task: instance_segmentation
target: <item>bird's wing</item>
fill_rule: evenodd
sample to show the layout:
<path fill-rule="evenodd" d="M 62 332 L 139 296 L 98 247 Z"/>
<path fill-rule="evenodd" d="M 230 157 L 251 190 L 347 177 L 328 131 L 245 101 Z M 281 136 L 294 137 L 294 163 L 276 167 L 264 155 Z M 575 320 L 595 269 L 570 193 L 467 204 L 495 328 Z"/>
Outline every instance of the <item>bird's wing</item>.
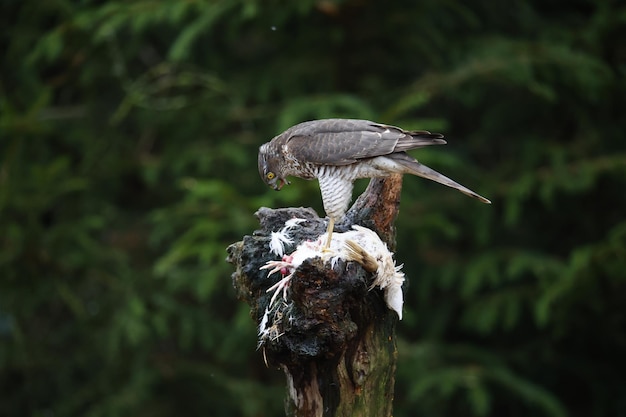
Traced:
<path fill-rule="evenodd" d="M 318 164 L 345 165 L 351 164 L 360 159 L 370 158 L 429 145 L 445 143 L 441 135 L 423 131 L 408 132 L 396 127 L 376 123 L 365 120 L 339 119 L 327 119 L 303 123 L 294 127 L 285 133 L 289 134 L 287 141 L 288 150 L 296 159 Z"/>

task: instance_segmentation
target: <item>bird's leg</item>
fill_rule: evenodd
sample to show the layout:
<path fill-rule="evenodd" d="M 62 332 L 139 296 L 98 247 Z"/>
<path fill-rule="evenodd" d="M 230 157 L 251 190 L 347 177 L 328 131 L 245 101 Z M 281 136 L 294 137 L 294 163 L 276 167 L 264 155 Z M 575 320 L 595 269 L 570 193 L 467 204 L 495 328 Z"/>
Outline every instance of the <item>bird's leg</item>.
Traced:
<path fill-rule="evenodd" d="M 293 272 L 288 275 L 283 277 L 282 279 L 272 286 L 265 291 L 268 292 L 275 291 L 270 300 L 269 306 L 273 306 L 274 303 L 278 295 L 282 291 L 283 295 L 283 299 L 287 299 L 287 290 L 289 286 L 292 277 L 294 273 Z"/>
<path fill-rule="evenodd" d="M 275 291 L 270 301 L 269 306 L 272 306 L 278 295 L 282 290 L 284 299 L 286 299 L 286 293 L 291 279 L 294 273 L 293 268 L 293 256 L 289 255 L 284 255 L 281 261 L 268 261 L 265 266 L 260 267 L 260 270 L 274 268 L 268 273 L 268 277 L 275 273 L 280 271 L 283 278 L 265 291 L 268 292 Z"/>
<path fill-rule="evenodd" d="M 334 229 L 334 219 L 330 216 L 329 219 L 327 231 L 327 240 L 325 245 L 323 249 L 324 252 L 328 252 L 332 250 L 330 250 L 330 246 L 332 238 L 332 234 Z"/>

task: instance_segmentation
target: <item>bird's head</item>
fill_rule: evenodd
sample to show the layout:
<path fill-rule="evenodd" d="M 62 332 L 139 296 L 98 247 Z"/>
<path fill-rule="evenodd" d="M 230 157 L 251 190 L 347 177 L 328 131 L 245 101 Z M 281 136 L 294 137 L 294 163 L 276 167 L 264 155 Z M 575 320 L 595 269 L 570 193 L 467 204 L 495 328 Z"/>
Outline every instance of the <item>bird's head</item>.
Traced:
<path fill-rule="evenodd" d="M 289 184 L 289 181 L 287 181 L 279 151 L 270 143 L 266 143 L 260 147 L 258 157 L 258 165 L 259 173 L 264 182 L 275 190 L 280 190 L 285 184 Z"/>

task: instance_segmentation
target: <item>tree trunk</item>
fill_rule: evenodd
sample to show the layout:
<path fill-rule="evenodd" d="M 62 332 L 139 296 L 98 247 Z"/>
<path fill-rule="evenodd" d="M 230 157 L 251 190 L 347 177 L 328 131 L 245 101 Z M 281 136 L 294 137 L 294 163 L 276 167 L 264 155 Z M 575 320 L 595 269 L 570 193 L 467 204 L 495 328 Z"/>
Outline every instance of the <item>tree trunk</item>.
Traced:
<path fill-rule="evenodd" d="M 270 307 L 271 294 L 265 292 L 278 280 L 260 268 L 268 261 L 280 258 L 269 250 L 270 234 L 283 228 L 286 221 L 293 218 L 307 219 L 290 233 L 293 242 L 285 246 L 285 253 L 290 254 L 301 241 L 314 240 L 325 232 L 326 224 L 312 209 L 299 208 L 273 209 L 261 208 L 256 214 L 260 221 L 261 228 L 228 248 L 228 260 L 237 267 L 232 280 L 239 298 L 250 304 L 252 317 L 266 329 L 266 336 L 260 343 L 267 364 L 281 368 L 285 373 L 287 380 L 286 415 L 301 417 L 376 417 L 391 416 L 397 354 L 395 336 L 396 313 L 387 307 L 379 289 L 369 290 L 373 275 L 356 262 L 338 261 L 334 266 L 320 258 L 307 259 L 296 269 L 290 281 L 288 302 L 280 299 Z M 347 231 L 355 223 L 375 231 L 391 250 L 395 247 L 395 233 L 394 222 L 397 215 L 401 188 L 401 176 L 396 175 L 383 179 L 372 179 L 366 191 L 360 196 L 341 222 L 334 227 L 337 232 Z"/>

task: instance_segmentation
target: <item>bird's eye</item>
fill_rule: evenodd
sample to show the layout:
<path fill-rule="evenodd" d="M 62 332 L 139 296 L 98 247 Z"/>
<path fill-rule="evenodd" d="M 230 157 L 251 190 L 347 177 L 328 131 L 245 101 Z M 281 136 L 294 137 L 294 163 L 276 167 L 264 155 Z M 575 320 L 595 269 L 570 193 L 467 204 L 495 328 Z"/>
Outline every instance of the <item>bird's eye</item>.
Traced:
<path fill-rule="evenodd" d="M 266 175 L 267 179 L 272 180 L 275 176 L 276 175 L 272 172 L 268 172 Z"/>

